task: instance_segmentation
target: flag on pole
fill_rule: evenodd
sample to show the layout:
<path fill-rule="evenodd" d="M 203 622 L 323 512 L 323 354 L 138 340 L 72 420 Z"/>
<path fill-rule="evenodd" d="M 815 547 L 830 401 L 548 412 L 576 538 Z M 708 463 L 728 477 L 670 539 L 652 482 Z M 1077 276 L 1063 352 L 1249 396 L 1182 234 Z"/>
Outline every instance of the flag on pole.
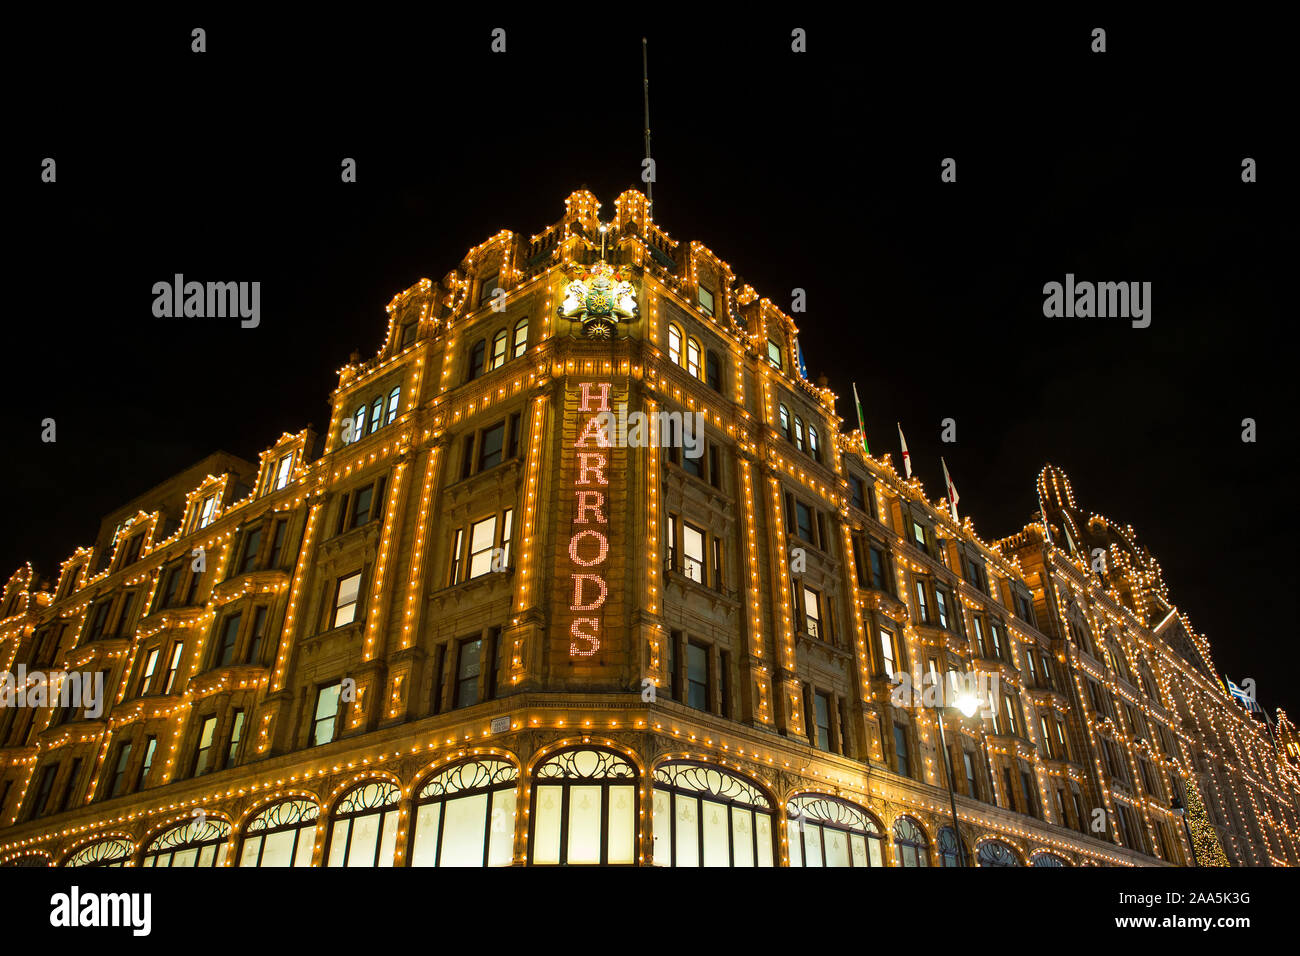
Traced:
<path fill-rule="evenodd" d="M 1225 673 L 1225 678 L 1230 694 L 1239 701 L 1248 712 L 1254 712 L 1265 713 L 1262 708 L 1249 692 L 1240 687 L 1230 680 Z"/>
<path fill-rule="evenodd" d="M 807 369 L 802 350 L 797 337 L 794 337 L 794 345 L 796 354 L 798 373 L 804 380 L 808 379 Z"/>
<path fill-rule="evenodd" d="M 863 418 L 863 412 L 856 388 L 856 383 L 853 383 L 853 391 L 859 424 L 859 428 L 862 438 L 864 453 L 867 457 L 870 457 Z"/>
<path fill-rule="evenodd" d="M 957 507 L 959 499 L 959 495 L 951 478 L 943 458 L 941 456 L 941 462 L 950 503 L 953 520 L 959 522 Z"/>
<path fill-rule="evenodd" d="M 912 468 L 908 448 L 900 425 L 898 425 L 898 430 L 902 452 L 902 456 L 905 472 L 905 477 L 910 479 L 912 475 Z"/>

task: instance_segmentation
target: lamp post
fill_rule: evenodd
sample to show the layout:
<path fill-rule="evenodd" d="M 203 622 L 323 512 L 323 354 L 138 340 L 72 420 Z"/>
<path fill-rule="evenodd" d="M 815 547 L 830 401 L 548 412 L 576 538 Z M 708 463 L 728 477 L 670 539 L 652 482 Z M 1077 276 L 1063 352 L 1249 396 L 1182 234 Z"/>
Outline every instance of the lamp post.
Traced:
<path fill-rule="evenodd" d="M 961 867 L 967 867 L 964 843 L 961 834 L 955 798 L 952 756 L 946 743 L 946 735 L 944 727 L 943 714 L 950 707 L 936 703 L 934 709 L 938 725 L 941 744 L 945 757 L 947 783 L 954 834 L 958 849 L 958 860 Z M 973 716 L 978 704 L 977 698 L 971 694 L 964 694 L 955 701 L 956 709 L 967 717 Z"/>
<path fill-rule="evenodd" d="M 1186 810 L 1180 798 L 1176 795 L 1172 799 L 1170 808 L 1173 813 L 1180 817 L 1182 821 L 1192 855 L 1194 866 L 1199 867 L 1199 860 L 1196 853 L 1195 846 L 1186 816 Z"/>

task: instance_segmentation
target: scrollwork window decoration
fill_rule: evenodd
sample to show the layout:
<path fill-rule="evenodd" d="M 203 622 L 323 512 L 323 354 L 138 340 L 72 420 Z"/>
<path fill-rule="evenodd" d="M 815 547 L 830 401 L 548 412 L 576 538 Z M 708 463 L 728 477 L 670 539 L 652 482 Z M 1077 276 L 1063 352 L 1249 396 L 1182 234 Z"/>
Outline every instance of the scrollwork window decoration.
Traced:
<path fill-rule="evenodd" d="M 163 851 L 183 849 L 205 844 L 224 841 L 230 833 L 230 825 L 222 821 L 203 818 L 192 820 L 167 830 L 154 839 L 149 845 L 146 852 L 151 854 Z"/>
<path fill-rule="evenodd" d="M 335 817 L 369 812 L 394 806 L 400 801 L 400 789 L 389 781 L 374 781 L 353 789 L 340 801 L 334 813 Z"/>
<path fill-rule="evenodd" d="M 793 819 L 803 819 L 861 831 L 870 834 L 883 834 L 880 825 L 865 812 L 844 801 L 816 795 L 803 795 L 792 798 L 787 807 L 787 814 Z"/>
<path fill-rule="evenodd" d="M 763 793 L 743 778 L 706 766 L 687 763 L 667 763 L 655 769 L 654 776 L 655 783 L 676 789 L 709 794 L 718 798 L 752 806 L 770 811 L 771 804 Z"/>
<path fill-rule="evenodd" d="M 1014 851 L 1005 843 L 995 840 L 990 840 L 980 844 L 977 851 L 977 857 L 978 865 L 982 867 L 1013 867 L 1021 865 L 1019 860 Z"/>
<path fill-rule="evenodd" d="M 418 792 L 417 799 L 431 798 L 469 791 L 493 788 L 518 780 L 518 769 L 509 761 L 494 759 L 481 759 L 461 763 L 440 772 L 428 780 Z"/>
<path fill-rule="evenodd" d="M 319 807 L 312 801 L 302 799 L 279 802 L 261 811 L 247 826 L 246 832 L 251 834 L 276 829 L 314 823 L 319 819 Z"/>
<path fill-rule="evenodd" d="M 1032 858 L 1031 863 L 1032 867 L 1063 867 L 1067 865 L 1061 858 L 1049 853 L 1044 852 L 1036 855 Z"/>
<path fill-rule="evenodd" d="M 558 754 L 546 760 L 535 772 L 539 780 L 558 779 L 600 779 L 619 778 L 634 779 L 638 776 L 635 768 L 627 761 L 608 751 L 596 750 L 569 750 Z"/>
<path fill-rule="evenodd" d="M 81 848 L 70 857 L 64 865 L 68 867 L 88 867 L 123 866 L 134 851 L 134 847 L 129 841 L 119 838 L 110 838 L 93 842 Z"/>

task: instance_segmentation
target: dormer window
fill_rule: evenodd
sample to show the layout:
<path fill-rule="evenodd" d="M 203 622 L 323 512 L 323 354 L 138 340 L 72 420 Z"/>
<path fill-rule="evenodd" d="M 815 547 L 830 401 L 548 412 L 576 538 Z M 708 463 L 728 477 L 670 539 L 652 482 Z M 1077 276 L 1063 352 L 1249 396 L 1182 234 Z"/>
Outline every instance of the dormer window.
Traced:
<path fill-rule="evenodd" d="M 701 284 L 697 289 L 697 299 L 700 309 L 710 316 L 714 316 L 714 296 L 712 291 Z"/>
<path fill-rule="evenodd" d="M 480 285 L 478 303 L 479 307 L 484 306 L 493 296 L 499 281 L 499 273 L 493 273 L 483 279 Z"/>
<path fill-rule="evenodd" d="M 778 343 L 772 340 L 768 340 L 767 347 L 768 360 L 771 365 L 778 370 L 782 369 L 782 350 Z"/>
<path fill-rule="evenodd" d="M 280 458 L 275 467 L 275 471 L 272 486 L 272 491 L 277 491 L 283 489 L 288 483 L 292 472 L 292 468 L 294 460 L 294 453 L 290 452 Z"/>
<path fill-rule="evenodd" d="M 197 527 L 200 529 L 206 528 L 213 521 L 216 502 L 216 495 L 209 495 L 203 501 L 200 507 Z"/>

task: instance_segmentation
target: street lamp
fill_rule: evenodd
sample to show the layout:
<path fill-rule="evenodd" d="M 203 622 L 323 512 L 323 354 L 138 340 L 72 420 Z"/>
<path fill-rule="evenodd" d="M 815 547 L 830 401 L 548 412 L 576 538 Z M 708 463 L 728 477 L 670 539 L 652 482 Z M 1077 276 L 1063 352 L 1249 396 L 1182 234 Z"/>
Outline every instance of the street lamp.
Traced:
<path fill-rule="evenodd" d="M 1193 839 L 1186 817 L 1186 810 L 1180 798 L 1174 794 L 1170 807 L 1171 811 L 1182 820 L 1183 825 L 1191 851 L 1194 865 L 1199 867 L 1199 860 L 1197 856 Z"/>
<path fill-rule="evenodd" d="M 934 708 L 939 729 L 941 744 L 945 757 L 947 782 L 954 833 L 958 848 L 959 865 L 963 867 L 967 866 L 964 842 L 961 836 L 955 797 L 952 756 L 946 743 L 946 734 L 944 729 L 943 712 L 950 708 L 936 703 Z M 979 705 L 979 701 L 976 695 L 966 692 L 957 697 L 954 702 L 955 708 L 968 718 L 974 715 Z"/>

